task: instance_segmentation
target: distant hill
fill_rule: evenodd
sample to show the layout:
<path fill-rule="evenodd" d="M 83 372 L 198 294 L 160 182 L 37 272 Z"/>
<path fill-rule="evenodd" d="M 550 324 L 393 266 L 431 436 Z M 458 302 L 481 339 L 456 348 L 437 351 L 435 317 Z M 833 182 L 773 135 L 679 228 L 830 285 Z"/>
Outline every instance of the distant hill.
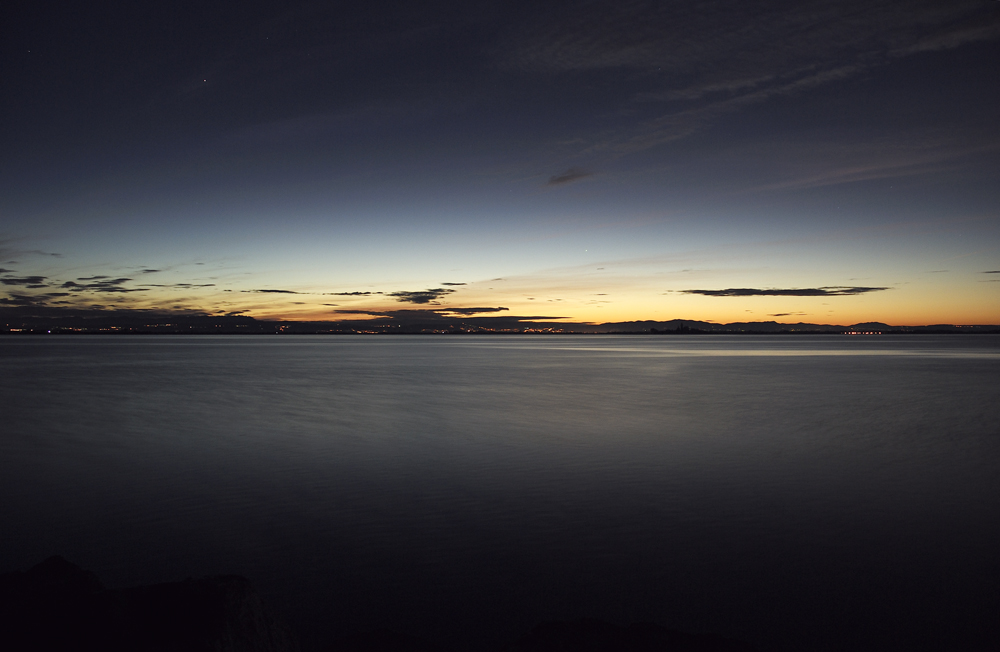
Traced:
<path fill-rule="evenodd" d="M 644 332 L 668 334 L 750 334 L 795 333 L 847 333 L 851 332 L 868 333 L 876 332 L 887 333 L 1000 333 L 1000 326 L 990 325 L 961 326 L 948 324 L 928 326 L 895 326 L 879 322 L 870 322 L 847 325 L 815 324 L 801 322 L 793 324 L 780 323 L 774 321 L 721 323 L 676 319 L 667 321 L 640 321 L 605 323 L 590 326 L 588 332 L 610 332 L 627 333 Z"/>
<path fill-rule="evenodd" d="M 551 333 L 556 334 L 660 334 L 664 335 L 743 334 L 873 333 L 1000 333 L 1000 325 L 965 326 L 946 324 L 923 326 L 895 326 L 879 322 L 840 325 L 801 323 L 789 324 L 772 321 L 721 323 L 678 319 L 663 321 L 648 320 L 600 323 L 569 322 L 550 317 L 509 315 L 467 316 L 448 315 L 446 309 L 396 311 L 365 320 L 355 319 L 328 321 L 269 321 L 241 315 L 213 315 L 202 313 L 160 313 L 130 310 L 86 310 L 62 308 L 17 306 L 0 308 L 0 333 L 76 333 L 99 334 L 129 333 L 210 334 L 425 334 Z"/>

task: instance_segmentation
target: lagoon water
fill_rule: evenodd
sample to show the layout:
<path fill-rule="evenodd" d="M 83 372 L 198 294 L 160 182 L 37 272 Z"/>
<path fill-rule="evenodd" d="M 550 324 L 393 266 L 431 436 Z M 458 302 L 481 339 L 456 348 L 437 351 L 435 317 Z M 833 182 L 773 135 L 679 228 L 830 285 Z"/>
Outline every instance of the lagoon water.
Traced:
<path fill-rule="evenodd" d="M 994 336 L 725 336 L 189 336 L 9 336 L 0 341 L 0 572 L 25 568 L 58 553 L 118 586 L 229 572 L 246 575 L 299 632 L 307 651 L 340 634 L 387 627 L 470 650 L 500 650 L 540 620 L 594 617 L 621 623 L 649 621 L 688 631 L 707 631 L 756 643 L 762 650 L 996 650 L 1000 635 L 1000 338 Z"/>

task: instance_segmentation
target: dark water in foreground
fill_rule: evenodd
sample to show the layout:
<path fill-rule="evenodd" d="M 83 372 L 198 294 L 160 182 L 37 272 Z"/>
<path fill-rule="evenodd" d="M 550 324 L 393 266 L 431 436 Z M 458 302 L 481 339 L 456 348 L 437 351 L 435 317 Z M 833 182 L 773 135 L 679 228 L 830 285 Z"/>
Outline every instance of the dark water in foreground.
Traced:
<path fill-rule="evenodd" d="M 24 569 L 58 552 L 116 586 L 223 573 L 246 574 L 312 646 L 349 631 L 388 627 L 474 650 L 501 648 L 540 620 L 592 616 L 623 623 L 643 620 L 689 631 L 708 631 L 753 642 L 765 650 L 978 650 L 1000 641 L 1000 343 L 994 336 L 831 337 L 307 337 L 49 337 L 0 338 L 0 571 Z"/>

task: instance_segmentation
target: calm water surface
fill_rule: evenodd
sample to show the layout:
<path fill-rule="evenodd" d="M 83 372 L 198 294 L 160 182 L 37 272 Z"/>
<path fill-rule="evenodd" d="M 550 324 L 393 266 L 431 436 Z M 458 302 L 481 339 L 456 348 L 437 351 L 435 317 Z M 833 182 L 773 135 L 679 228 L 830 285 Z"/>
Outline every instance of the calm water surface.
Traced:
<path fill-rule="evenodd" d="M 308 649 L 342 633 L 386 626 L 472 650 L 500 649 L 540 620 L 592 616 L 618 622 L 650 621 L 689 631 L 709 631 L 754 642 L 764 650 L 994 650 L 1000 633 L 1000 339 L 992 336 L 831 337 L 530 337 L 251 337 L 11 337 L 0 338 L 0 571 L 28 568 L 50 554 L 61 554 L 118 586 L 221 573 L 246 574 L 299 631 Z"/>

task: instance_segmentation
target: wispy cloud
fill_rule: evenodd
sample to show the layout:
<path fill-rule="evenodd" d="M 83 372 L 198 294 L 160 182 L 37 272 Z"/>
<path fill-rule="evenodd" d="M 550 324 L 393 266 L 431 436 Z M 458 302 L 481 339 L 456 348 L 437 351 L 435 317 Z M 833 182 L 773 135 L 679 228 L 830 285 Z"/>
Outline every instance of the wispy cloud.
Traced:
<path fill-rule="evenodd" d="M 631 82 L 632 93 L 623 99 L 645 105 L 637 122 L 615 128 L 591 141 L 591 150 L 635 151 L 685 137 L 716 117 L 777 96 L 786 95 L 862 74 L 896 59 L 931 50 L 943 50 L 1000 37 L 1000 13 L 994 3 L 966 0 L 943 3 L 933 0 L 915 0 L 904 7 L 890 0 L 846 0 L 835 3 L 806 0 L 796 3 L 765 4 L 723 0 L 709 3 L 589 3 L 576 6 L 571 14 L 553 7 L 515 33 L 501 65 L 531 73 L 553 75 L 614 74 Z"/>
<path fill-rule="evenodd" d="M 60 253 L 47 252 L 39 249 L 25 249 L 18 245 L 25 240 L 21 238 L 0 238 L 0 259 L 8 263 L 17 262 L 9 259 L 16 257 L 28 256 L 61 257 Z"/>
<path fill-rule="evenodd" d="M 151 284 L 147 287 L 165 288 L 188 289 L 196 288 L 215 287 L 215 283 L 203 284 L 179 283 L 175 283 L 171 284 Z"/>
<path fill-rule="evenodd" d="M 758 191 L 792 190 L 813 188 L 881 179 L 894 179 L 945 171 L 962 159 L 1000 151 L 1000 143 L 969 146 L 942 138 L 919 141 L 908 140 L 895 142 L 883 141 L 860 143 L 811 143 L 811 151 L 808 156 L 789 147 L 774 152 L 775 157 L 802 164 L 795 173 L 785 180 L 753 188 Z M 818 154 L 827 167 L 817 170 L 815 162 L 810 163 Z"/>
<path fill-rule="evenodd" d="M 118 278 L 111 278 L 104 276 L 93 276 L 77 280 L 82 280 L 93 281 L 88 283 L 78 283 L 74 281 L 67 281 L 60 285 L 59 287 L 75 292 L 82 292 L 87 291 L 105 293 L 125 293 L 143 291 L 146 288 L 128 288 L 122 284 L 133 280 L 134 279 L 124 277 Z"/>
<path fill-rule="evenodd" d="M 574 182 L 587 177 L 592 176 L 593 173 L 585 169 L 577 167 L 573 167 L 560 174 L 556 175 L 550 177 L 546 185 L 551 186 L 563 185 Z"/>
<path fill-rule="evenodd" d="M 254 293 L 277 294 L 301 294 L 300 292 L 288 290 L 278 289 L 253 289 L 249 290 L 241 290 L 241 292 L 246 293 Z"/>

